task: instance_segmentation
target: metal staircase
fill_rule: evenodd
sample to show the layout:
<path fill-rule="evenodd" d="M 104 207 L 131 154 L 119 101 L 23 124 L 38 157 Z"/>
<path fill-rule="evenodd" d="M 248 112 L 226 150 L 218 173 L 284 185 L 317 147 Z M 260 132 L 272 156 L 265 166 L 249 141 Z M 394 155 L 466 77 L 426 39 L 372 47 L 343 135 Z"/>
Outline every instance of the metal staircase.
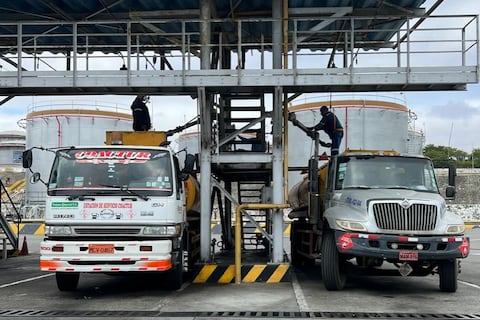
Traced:
<path fill-rule="evenodd" d="M 259 226 L 267 233 L 271 233 L 271 227 L 268 210 L 247 210 L 248 214 L 248 219 L 242 219 L 242 248 L 245 250 L 263 250 L 268 252 L 269 242 L 261 231 Z M 248 181 L 250 182 L 238 182 L 238 196 L 240 204 L 249 203 L 262 203 L 266 202 L 265 195 L 266 186 L 264 182 Z"/>
<path fill-rule="evenodd" d="M 12 198 L 9 193 L 9 192 L 1 180 L 0 181 L 0 188 L 1 192 L 0 203 L 0 228 L 1 226 L 0 234 L 0 238 L 6 238 L 8 243 L 13 249 L 14 252 L 19 248 L 18 237 L 12 229 L 2 209 L 6 208 L 5 203 L 9 204 L 16 214 L 16 220 L 20 222 L 21 216 L 16 207 Z M 2 256 L 5 257 L 5 253 L 2 252 Z M 2 251 L 7 248 L 1 248 Z"/>
<path fill-rule="evenodd" d="M 253 203 L 258 204 L 266 202 L 264 193 L 266 186 L 270 185 L 272 177 L 272 170 L 270 150 L 267 137 L 267 119 L 271 116 L 265 107 L 265 98 L 263 94 L 247 93 L 232 93 L 219 96 L 216 106 L 214 140 L 217 141 L 213 151 L 229 160 L 224 162 L 212 163 L 212 172 L 218 181 L 222 181 L 226 188 L 222 190 L 226 198 L 225 202 L 233 203 L 235 207 L 240 204 Z M 269 217 L 269 210 L 244 210 L 241 221 L 242 227 L 242 250 L 253 250 L 263 252 L 269 248 L 268 241 L 271 228 Z M 226 223 L 232 220 L 232 215 L 227 210 L 231 207 L 226 203 Z M 232 184 L 237 187 L 232 193 Z M 221 229 L 228 230 L 228 226 Z M 231 195 L 236 193 L 236 197 Z"/>

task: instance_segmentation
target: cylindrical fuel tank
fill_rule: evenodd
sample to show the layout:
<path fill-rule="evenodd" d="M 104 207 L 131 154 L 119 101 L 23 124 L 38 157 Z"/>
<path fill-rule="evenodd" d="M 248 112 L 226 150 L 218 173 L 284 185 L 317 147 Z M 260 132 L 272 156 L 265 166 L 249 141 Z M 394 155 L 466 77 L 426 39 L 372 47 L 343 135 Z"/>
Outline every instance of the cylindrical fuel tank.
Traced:
<path fill-rule="evenodd" d="M 42 148 L 51 148 L 88 145 L 105 145 L 105 131 L 126 131 L 132 129 L 132 117 L 129 107 L 97 103 L 85 104 L 70 102 L 70 104 L 63 103 L 38 105 L 29 108 L 26 118 L 23 122 L 26 129 L 26 150 L 33 147 Z M 43 181 L 47 181 L 54 156 L 53 152 L 44 151 L 37 149 L 33 149 L 33 165 L 32 170 L 40 173 Z M 31 204 L 44 203 L 46 194 L 46 186 L 42 183 L 32 184 L 28 182 L 25 192 L 26 202 Z M 28 170 L 26 176 L 27 182 L 31 174 Z"/>
<path fill-rule="evenodd" d="M 290 190 L 288 196 L 288 201 L 292 211 L 307 207 L 309 203 L 309 181 L 305 175 L 302 180 L 294 185 Z M 327 165 L 325 165 L 318 171 L 318 175 L 319 191 L 320 199 L 323 199 L 323 195 L 325 194 L 326 187 L 327 169 Z"/>
<path fill-rule="evenodd" d="M 184 181 L 185 190 L 186 198 L 186 208 L 187 214 L 189 213 L 196 212 L 200 212 L 200 185 L 199 183 L 193 176 L 189 175 L 188 179 Z"/>
<path fill-rule="evenodd" d="M 346 149 L 362 149 L 395 150 L 402 153 L 408 153 L 410 110 L 404 105 L 396 102 L 377 100 L 353 99 L 351 100 L 335 100 L 319 101 L 294 105 L 289 108 L 289 112 L 294 112 L 297 119 L 308 127 L 314 126 L 321 120 L 320 107 L 326 105 L 338 117 L 344 129 L 344 136 L 340 148 L 340 152 Z M 305 167 L 314 150 L 314 142 L 303 132 L 289 121 L 288 136 L 289 141 L 288 148 L 288 155 L 289 167 Z M 289 188 L 301 180 L 298 171 L 290 171 L 289 176 Z M 330 139 L 325 132 L 320 131 L 320 139 L 325 142 L 330 142 Z M 324 152 L 330 156 L 329 148 L 320 147 L 320 154 Z"/>

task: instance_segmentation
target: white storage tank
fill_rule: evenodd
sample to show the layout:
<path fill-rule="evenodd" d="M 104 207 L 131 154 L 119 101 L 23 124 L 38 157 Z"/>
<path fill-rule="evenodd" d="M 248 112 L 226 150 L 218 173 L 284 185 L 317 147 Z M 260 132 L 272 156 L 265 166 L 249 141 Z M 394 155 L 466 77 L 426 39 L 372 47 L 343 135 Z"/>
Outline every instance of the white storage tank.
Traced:
<path fill-rule="evenodd" d="M 88 145 L 104 145 L 107 131 L 125 131 L 132 130 L 132 115 L 129 107 L 108 104 L 95 102 L 90 104 L 82 102 L 77 104 L 70 102 L 70 104 L 38 105 L 29 108 L 26 118 L 23 122 L 26 129 L 26 148 L 52 148 Z M 50 152 L 33 149 L 33 164 L 32 171 L 40 173 L 43 181 L 47 181 L 54 154 Z M 27 183 L 25 198 L 27 204 L 36 204 L 45 202 L 46 188 L 42 183 L 33 184 Z M 28 182 L 31 174 L 28 170 L 26 176 Z"/>
<path fill-rule="evenodd" d="M 200 153 L 200 132 L 195 131 L 193 132 L 189 132 L 181 133 L 176 140 L 177 147 L 175 148 L 178 153 L 180 164 L 182 167 L 185 160 L 185 155 L 186 153 L 194 155 Z M 178 152 L 184 150 L 187 152 Z"/>
<path fill-rule="evenodd" d="M 415 130 L 414 128 L 410 128 L 408 132 L 408 136 L 407 153 L 412 154 L 419 154 L 419 155 L 423 154 L 423 149 L 425 145 L 425 140 L 426 140 L 424 132 L 421 130 Z"/>
<path fill-rule="evenodd" d="M 21 131 L 4 131 L 0 133 L 0 171 L 8 171 L 21 172 L 23 171 L 22 162 L 22 153 L 25 149 L 26 137 L 25 132 Z"/>
<path fill-rule="evenodd" d="M 327 106 L 338 117 L 344 128 L 344 136 L 340 148 L 340 152 L 346 149 L 361 149 L 396 150 L 403 153 L 409 153 L 409 126 L 410 114 L 409 110 L 405 105 L 395 102 L 377 100 L 353 99 L 347 100 L 319 101 L 291 106 L 288 112 L 295 112 L 296 118 L 307 126 L 313 126 L 319 122 L 322 117 L 320 113 L 321 106 Z M 288 146 L 289 162 L 289 167 L 306 167 L 308 160 L 313 153 L 314 147 L 312 140 L 302 131 L 289 122 L 288 135 L 289 142 Z M 298 171 L 291 171 L 289 175 L 289 189 L 302 178 Z M 330 137 L 322 130 L 319 138 L 326 142 L 330 142 Z M 331 155 L 329 148 L 320 147 L 320 154 L 325 151 L 327 155 Z"/>

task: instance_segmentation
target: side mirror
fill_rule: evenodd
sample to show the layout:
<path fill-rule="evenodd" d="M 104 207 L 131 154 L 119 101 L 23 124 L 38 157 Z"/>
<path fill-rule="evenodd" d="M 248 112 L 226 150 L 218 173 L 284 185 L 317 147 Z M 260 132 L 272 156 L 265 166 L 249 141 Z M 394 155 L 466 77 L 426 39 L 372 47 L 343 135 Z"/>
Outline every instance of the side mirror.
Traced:
<path fill-rule="evenodd" d="M 456 194 L 456 190 L 454 186 L 447 186 L 445 192 L 446 198 L 449 199 L 454 199 Z"/>
<path fill-rule="evenodd" d="M 22 164 L 23 168 L 31 168 L 33 161 L 33 159 L 32 150 L 30 149 L 26 150 L 22 153 Z"/>
<path fill-rule="evenodd" d="M 35 172 L 30 178 L 30 180 L 29 178 L 30 183 L 34 184 L 41 180 L 40 178 L 41 176 L 39 172 Z"/>
<path fill-rule="evenodd" d="M 185 159 L 183 172 L 190 174 L 192 174 L 194 171 L 194 167 L 196 159 L 195 155 L 191 154 L 187 154 Z"/>
<path fill-rule="evenodd" d="M 450 163 L 449 165 L 448 174 L 448 185 L 450 186 L 454 186 L 456 185 L 455 181 L 456 177 L 456 166 L 454 163 Z"/>

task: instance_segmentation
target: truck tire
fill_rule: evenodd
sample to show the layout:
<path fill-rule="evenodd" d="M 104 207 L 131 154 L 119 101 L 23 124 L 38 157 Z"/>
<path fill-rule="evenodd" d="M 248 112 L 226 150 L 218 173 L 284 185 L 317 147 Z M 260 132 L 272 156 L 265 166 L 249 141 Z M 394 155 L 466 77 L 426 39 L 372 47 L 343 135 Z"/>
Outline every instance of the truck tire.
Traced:
<path fill-rule="evenodd" d="M 60 291 L 75 291 L 78 285 L 80 274 L 77 272 L 56 272 L 56 278 L 57 286 Z"/>
<path fill-rule="evenodd" d="M 321 269 L 322 277 L 324 284 L 325 288 L 330 291 L 342 290 L 344 288 L 346 281 L 345 261 L 341 257 L 337 249 L 334 234 L 333 232 L 326 232 L 323 238 L 321 250 Z"/>
<path fill-rule="evenodd" d="M 297 231 L 298 225 L 297 221 L 296 223 L 294 220 L 291 224 L 290 242 L 291 248 L 290 254 L 291 258 L 291 265 L 295 267 L 298 267 L 302 265 L 302 258 L 300 254 L 299 254 L 297 250 L 299 243 L 299 236 L 300 236 Z"/>
<path fill-rule="evenodd" d="M 174 263 L 173 268 L 166 273 L 166 281 L 165 281 L 167 289 L 172 290 L 176 290 L 180 289 L 183 283 L 183 251 L 186 246 L 184 242 L 186 241 L 182 241 L 182 245 L 179 249 L 176 260 L 176 263 Z M 183 237 L 184 240 L 188 238 L 184 237 Z"/>
<path fill-rule="evenodd" d="M 441 291 L 448 292 L 457 292 L 458 265 L 456 259 L 451 260 L 447 260 L 439 262 L 438 268 L 439 278 L 439 286 Z"/>
<path fill-rule="evenodd" d="M 168 290 L 176 290 L 180 289 L 183 283 L 183 269 L 182 265 L 178 265 L 166 273 L 166 286 Z"/>

